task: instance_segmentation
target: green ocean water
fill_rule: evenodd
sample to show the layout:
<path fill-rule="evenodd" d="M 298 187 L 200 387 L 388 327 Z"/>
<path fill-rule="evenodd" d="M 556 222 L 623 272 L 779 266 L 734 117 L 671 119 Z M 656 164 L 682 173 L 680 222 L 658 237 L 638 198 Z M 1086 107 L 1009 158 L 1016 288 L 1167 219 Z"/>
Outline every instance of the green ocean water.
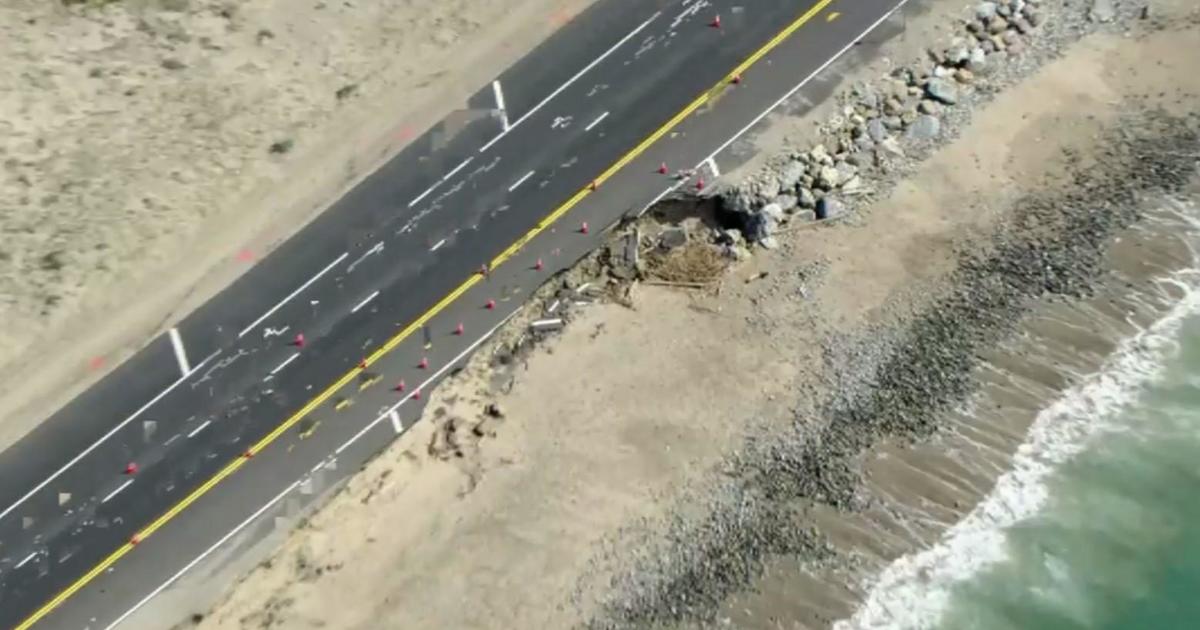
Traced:
<path fill-rule="evenodd" d="M 1094 408 L 1098 428 L 1081 451 L 1055 468 L 1044 480 L 1045 502 L 1035 514 L 1004 530 L 1004 559 L 949 588 L 946 610 L 936 628 L 995 630 L 1148 629 L 1179 630 L 1200 628 L 1200 317 L 1189 315 L 1174 329 L 1162 332 L 1170 340 L 1160 353 L 1150 353 L 1142 359 L 1162 361 L 1157 372 L 1117 409 Z"/>
<path fill-rule="evenodd" d="M 1200 271 L 1191 269 L 1163 282 L 1173 285 L 1183 297 L 1154 324 L 1121 342 L 1106 362 L 1042 408 L 1006 471 L 982 502 L 930 547 L 897 559 L 873 580 L 866 598 L 852 616 L 835 624 L 835 630 L 1169 630 L 1200 629 Z"/>

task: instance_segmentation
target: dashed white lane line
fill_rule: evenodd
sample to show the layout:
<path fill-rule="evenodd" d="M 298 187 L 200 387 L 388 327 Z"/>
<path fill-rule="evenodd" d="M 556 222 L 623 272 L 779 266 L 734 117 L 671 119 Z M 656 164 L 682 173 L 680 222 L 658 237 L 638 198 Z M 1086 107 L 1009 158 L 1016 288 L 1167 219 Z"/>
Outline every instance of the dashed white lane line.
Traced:
<path fill-rule="evenodd" d="M 429 252 L 435 252 L 444 245 L 447 241 L 447 239 L 443 238 L 436 243 L 430 248 Z"/>
<path fill-rule="evenodd" d="M 180 368 L 181 374 L 186 375 L 190 373 L 190 369 L 184 345 L 180 334 L 177 328 L 173 327 L 168 332 L 177 362 Z"/>
<path fill-rule="evenodd" d="M 473 157 L 468 157 L 453 169 L 442 177 L 441 181 L 444 182 L 450 179 L 460 171 L 466 167 L 473 159 Z"/>
<path fill-rule="evenodd" d="M 359 303 L 352 308 L 351 311 L 352 314 L 357 312 L 378 296 L 380 292 L 379 290 L 376 290 Z"/>
<path fill-rule="evenodd" d="M 492 82 L 492 87 L 498 111 L 500 112 L 502 127 L 504 131 L 508 131 L 510 126 L 508 117 L 501 84 L 498 79 Z"/>
<path fill-rule="evenodd" d="M 453 169 L 447 173 L 437 182 L 432 185 L 419 195 L 408 203 L 408 207 L 411 208 L 422 201 L 426 197 L 439 187 L 443 183 L 444 183 L 468 165 L 473 159 L 473 157 L 468 157 L 460 163 Z"/>
<path fill-rule="evenodd" d="M 393 429 L 398 434 L 403 432 L 403 425 L 397 410 L 394 409 L 389 411 L 389 415 Z"/>
<path fill-rule="evenodd" d="M 585 132 L 590 131 L 601 122 L 610 114 L 607 110 L 585 127 Z"/>
<path fill-rule="evenodd" d="M 188 374 L 182 376 L 116 426 L 109 431 L 56 471 L 0 513 L 0 519 L 2 519 L 34 495 L 40 491 L 114 435 L 139 417 L 149 408 L 171 392 L 193 374 L 214 358 L 220 354 L 220 349 L 209 355 Z"/>
<path fill-rule="evenodd" d="M 515 182 L 508 188 L 508 192 L 512 192 L 531 177 L 534 175 L 535 171 L 531 170 L 520 178 Z"/>
<path fill-rule="evenodd" d="M 715 160 L 715 156 L 709 156 L 704 162 L 709 168 L 711 173 L 714 178 L 720 177 L 720 171 Z"/>
<path fill-rule="evenodd" d="M 295 353 L 285 360 L 280 364 L 270 371 L 270 375 L 274 375 L 283 369 L 289 364 L 299 357 L 299 353 Z"/>
<path fill-rule="evenodd" d="M 187 434 L 187 438 L 193 438 L 201 432 L 211 424 L 211 420 L 206 420 L 198 426 Z"/>
<path fill-rule="evenodd" d="M 330 263 L 324 268 L 294 291 L 249 325 L 238 334 L 239 338 L 251 331 L 297 295 L 306 289 L 327 273 L 334 267 L 342 262 L 350 255 L 346 252 Z"/>
<path fill-rule="evenodd" d="M 657 11 L 649 18 L 586 66 L 522 116 L 507 129 L 481 147 L 478 152 L 484 152 L 515 128 L 525 121 L 563 91 L 573 84 L 581 77 L 587 73 L 647 27 L 661 15 L 661 11 Z"/>
<path fill-rule="evenodd" d="M 102 504 L 109 501 L 125 489 L 134 482 L 134 479 L 127 479 L 124 483 L 104 497 L 101 501 Z"/>
<path fill-rule="evenodd" d="M 13 567 L 16 569 L 19 569 L 31 561 L 37 556 L 36 552 L 31 553 Z"/>

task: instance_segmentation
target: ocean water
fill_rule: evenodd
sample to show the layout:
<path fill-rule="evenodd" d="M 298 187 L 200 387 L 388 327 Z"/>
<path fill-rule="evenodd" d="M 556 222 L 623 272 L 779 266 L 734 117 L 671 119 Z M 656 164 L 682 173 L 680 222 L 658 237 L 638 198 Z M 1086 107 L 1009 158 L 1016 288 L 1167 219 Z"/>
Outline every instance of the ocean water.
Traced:
<path fill-rule="evenodd" d="M 1089 419 L 1099 425 L 1080 452 L 1060 464 L 1044 480 L 1046 499 L 1037 511 L 1004 531 L 1004 558 L 948 589 L 944 615 L 932 627 L 948 629 L 975 628 L 982 630 L 1154 629 L 1181 630 L 1200 627 L 1200 317 L 1191 312 L 1174 326 L 1164 326 L 1162 345 L 1138 358 L 1147 361 L 1160 360 L 1159 367 L 1144 365 L 1148 379 L 1137 388 L 1134 398 L 1118 408 L 1093 410 L 1108 415 Z"/>
<path fill-rule="evenodd" d="M 1037 417 L 1007 471 L 980 504 L 929 548 L 897 559 L 877 577 L 863 603 L 851 618 L 834 624 L 837 630 L 918 628 L 940 630 L 1200 629 L 1200 272 L 1192 268 L 1162 281 L 1178 288 L 1183 297 L 1151 325 L 1125 340 L 1101 367 L 1047 405 Z"/>

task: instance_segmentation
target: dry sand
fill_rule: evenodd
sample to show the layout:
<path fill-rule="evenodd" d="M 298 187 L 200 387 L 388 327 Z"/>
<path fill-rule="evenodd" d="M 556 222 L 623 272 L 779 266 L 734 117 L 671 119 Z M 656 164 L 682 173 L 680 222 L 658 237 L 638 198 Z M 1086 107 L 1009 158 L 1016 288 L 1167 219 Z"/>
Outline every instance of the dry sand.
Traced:
<path fill-rule="evenodd" d="M 817 336 L 836 329 L 852 330 L 873 321 L 887 305 L 913 303 L 913 290 L 951 270 L 955 247 L 986 231 L 1020 195 L 1061 185 L 1064 148 L 1088 151 L 1097 131 L 1113 121 L 1118 103 L 1141 99 L 1149 108 L 1199 102 L 1200 79 L 1174 51 L 1200 49 L 1200 30 L 1192 26 L 1137 39 L 1093 35 L 1048 67 L 978 111 L 962 134 L 852 224 L 786 234 L 778 251 L 758 255 L 732 272 L 718 297 L 643 286 L 635 290 L 633 311 L 614 305 L 593 306 L 560 337 L 532 355 L 507 395 L 488 386 L 482 361 L 439 389 L 425 421 L 377 459 L 282 549 L 270 564 L 252 572 L 199 627 L 476 628 L 567 627 L 586 618 L 612 567 L 591 561 L 629 525 L 660 515 L 734 447 L 749 428 L 789 422 L 816 365 Z M 751 594 L 732 599 L 724 614 L 739 627 L 818 627 L 849 609 L 848 579 L 783 564 Z M 927 490 L 936 509 L 930 534 L 960 515 L 995 478 L 959 471 L 954 460 L 934 457 L 904 482 L 876 487 L 912 493 Z M 918 543 L 908 532 L 885 532 L 868 517 L 854 524 L 838 517 L 825 520 L 839 543 L 888 558 Z M 463 455 L 446 459 L 428 449 L 453 418 Z M 949 492 L 926 477 L 941 466 L 979 484 Z M 783 119 L 772 137 L 795 137 L 813 121 Z M 509 414 L 503 421 L 485 420 L 480 410 L 494 400 Z M 875 463 L 881 480 L 905 472 L 901 463 Z M 295 569 L 300 565 L 337 567 L 318 576 Z M 948 3 L 924 19 L 939 19 L 952 10 Z M 910 43 L 897 43 L 889 54 L 911 52 Z M 876 64 L 852 76 L 871 76 L 882 68 Z M 589 594 L 572 601 L 579 585 Z"/>
<path fill-rule="evenodd" d="M 12 0 L 0 6 L 0 231 L 0 429 L 1 449 L 234 278 L 321 210 L 336 195 L 450 111 L 465 107 L 465 98 L 587 6 L 593 0 L 376 0 L 361 3 L 282 0 L 122 0 L 103 2 Z M 286 155 L 273 155 L 268 147 L 289 139 L 295 144 Z"/>

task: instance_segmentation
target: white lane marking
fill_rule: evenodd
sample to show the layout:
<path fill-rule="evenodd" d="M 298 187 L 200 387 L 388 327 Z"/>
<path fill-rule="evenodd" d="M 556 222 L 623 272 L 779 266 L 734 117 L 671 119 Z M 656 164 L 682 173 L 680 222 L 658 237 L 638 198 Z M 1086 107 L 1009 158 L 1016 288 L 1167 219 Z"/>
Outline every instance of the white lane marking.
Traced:
<path fill-rule="evenodd" d="M 708 157 L 704 162 L 709 168 L 714 178 L 720 177 L 720 171 L 716 163 L 715 159 L 715 155 Z"/>
<path fill-rule="evenodd" d="M 510 128 L 509 120 L 507 114 L 503 93 L 500 81 L 495 79 L 492 84 L 493 94 L 501 117 L 502 127 L 504 131 L 508 131 Z"/>
<path fill-rule="evenodd" d="M 211 424 L 211 420 L 206 420 L 194 429 L 187 434 L 187 438 L 193 438 Z"/>
<path fill-rule="evenodd" d="M 256 327 L 263 321 L 269 317 L 285 304 L 310 286 L 334 267 L 342 262 L 350 255 L 347 251 L 330 263 L 314 276 L 274 306 L 244 329 L 238 335 L 239 338 L 243 336 Z"/>
<path fill-rule="evenodd" d="M 448 180 L 468 165 L 473 159 L 473 157 L 469 157 L 464 160 L 457 166 L 449 172 L 442 177 L 441 181 L 444 182 Z"/>
<path fill-rule="evenodd" d="M 294 482 L 265 504 L 161 584 L 119 617 L 107 626 L 105 630 L 112 630 L 122 623 L 152 599 L 176 582 L 182 576 L 248 526 L 289 494 L 302 483 L 303 479 Z"/>
<path fill-rule="evenodd" d="M 134 482 L 134 479 L 128 479 L 127 481 L 111 492 L 101 500 L 101 504 L 106 503 Z"/>
<path fill-rule="evenodd" d="M 267 326 L 264 330 L 263 336 L 264 340 L 273 336 L 281 336 L 285 334 L 290 328 L 290 326 L 285 326 L 279 329 L 275 329 Z"/>
<path fill-rule="evenodd" d="M 610 114 L 606 111 L 603 113 L 585 127 L 585 132 L 590 131 L 597 125 L 601 122 Z"/>
<path fill-rule="evenodd" d="M 180 434 L 176 434 L 164 442 L 163 446 L 168 446 L 179 439 L 181 437 Z"/>
<path fill-rule="evenodd" d="M 893 8 L 879 18 L 837 52 L 825 62 L 765 109 L 752 120 L 735 133 L 707 157 L 695 166 L 696 169 L 712 161 L 710 167 L 715 167 L 715 157 L 755 126 L 764 118 L 793 96 L 809 82 L 819 74 L 835 62 L 853 46 L 904 6 L 909 0 L 901 0 Z M 684 185 L 689 180 L 680 180 L 664 190 L 644 207 L 638 214 L 639 218 L 658 202 Z"/>
<path fill-rule="evenodd" d="M 389 415 L 394 431 L 398 434 L 403 432 L 403 425 L 399 416 L 398 412 L 395 410 L 390 410 Z"/>
<path fill-rule="evenodd" d="M 104 629 L 112 630 L 164 590 L 169 587 L 187 572 L 241 531 L 247 527 L 302 483 L 305 479 L 300 479 L 290 485 L 168 579 Z M 830 65 L 850 48 L 909 1 L 901 0 L 893 9 L 871 25 L 814 73 L 807 77 L 787 94 L 770 106 L 752 123 L 738 132 L 716 151 L 712 154 L 714 156 L 742 135 L 751 127 L 786 100 L 818 73 Z M 475 348 L 516 315 L 515 311 L 490 330 L 470 347 L 450 362 L 436 374 L 420 386 L 423 387 Z M 364 435 L 371 426 L 352 437 L 348 442 L 338 449 L 339 453 Z M 654 200 L 657 202 L 682 184 L 675 184 L 664 191 Z M 410 397 L 406 396 L 391 409 L 396 410 Z M 312 468 L 314 472 L 324 466 L 323 462 Z M 388 415 L 385 414 L 373 422 L 372 426 Z"/>
<path fill-rule="evenodd" d="M 356 305 L 351 309 L 351 313 L 355 313 L 365 306 L 375 298 L 379 295 L 380 291 L 376 290 L 362 301 Z"/>
<path fill-rule="evenodd" d="M 191 371 L 188 362 L 185 348 L 180 334 L 177 328 L 173 327 L 168 331 L 169 335 L 176 359 L 180 368 L 181 374 L 186 375 Z"/>
<path fill-rule="evenodd" d="M 414 206 L 435 190 L 444 180 L 441 180 L 428 188 L 423 192 L 415 198 L 408 203 L 408 207 L 411 208 Z"/>
<path fill-rule="evenodd" d="M 478 151 L 482 153 L 487 150 L 514 128 L 518 126 L 539 110 L 550 101 L 605 59 L 648 26 L 661 15 L 661 11 L 657 11 L 649 18 L 569 79 L 510 126 L 509 130 L 504 131 L 484 145 Z"/>
<path fill-rule="evenodd" d="M 439 181 L 435 183 L 415 198 L 408 203 L 408 207 L 411 208 L 422 201 L 426 197 L 437 189 L 443 183 L 444 183 L 468 165 L 473 159 L 473 157 L 468 157 L 449 172 L 444 175 Z"/>
<path fill-rule="evenodd" d="M 520 178 L 508 188 L 508 192 L 512 192 L 531 177 L 536 171 L 531 170 Z"/>
<path fill-rule="evenodd" d="M 273 375 L 280 371 L 297 358 L 299 357 L 299 353 L 295 353 L 285 360 L 280 364 L 270 371 L 270 375 Z"/>
<path fill-rule="evenodd" d="M 31 497 L 51 483 L 67 470 L 81 460 L 114 435 L 139 417 L 148 409 L 172 391 L 219 354 L 220 349 L 207 357 L 188 374 L 181 377 L 124 420 L 85 449 L 78 455 L 64 465 L 0 513 L 1 520 Z"/>
<path fill-rule="evenodd" d="M 831 65 L 851 48 L 908 2 L 908 0 L 900 0 L 894 7 L 874 22 L 816 69 L 763 111 L 745 126 L 709 155 L 710 158 L 714 157 L 743 135 L 778 107 L 790 98 L 806 84 Z"/>
<path fill-rule="evenodd" d="M 375 254 L 383 253 L 385 246 L 383 241 L 377 243 L 361 255 L 347 267 L 347 273 L 352 273 L 359 264 L 368 257 Z"/>
<path fill-rule="evenodd" d="M 31 561 L 37 556 L 36 552 L 32 552 L 27 556 L 14 567 L 15 569 L 19 569 Z"/>
<path fill-rule="evenodd" d="M 441 368 L 418 386 L 414 391 L 420 391 L 439 378 L 465 356 L 472 352 L 515 316 L 520 311 L 515 311 L 504 317 L 501 321 L 486 332 L 463 351 L 449 361 Z M 391 413 L 398 410 L 402 405 L 412 399 L 412 395 L 405 395 L 400 401 L 396 403 L 389 409 L 363 428 L 334 451 L 335 456 L 339 455 L 382 421 L 389 418 Z"/>
<path fill-rule="evenodd" d="M 434 252 L 440 248 L 446 243 L 447 239 L 443 238 L 436 243 L 430 248 L 430 252 Z"/>

